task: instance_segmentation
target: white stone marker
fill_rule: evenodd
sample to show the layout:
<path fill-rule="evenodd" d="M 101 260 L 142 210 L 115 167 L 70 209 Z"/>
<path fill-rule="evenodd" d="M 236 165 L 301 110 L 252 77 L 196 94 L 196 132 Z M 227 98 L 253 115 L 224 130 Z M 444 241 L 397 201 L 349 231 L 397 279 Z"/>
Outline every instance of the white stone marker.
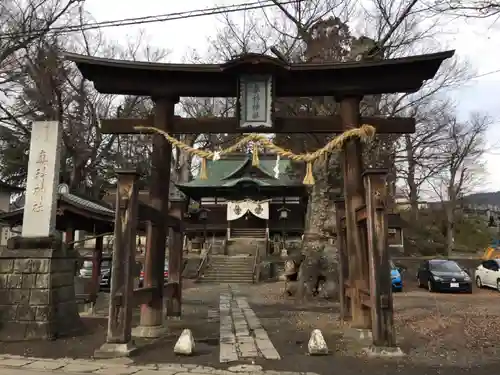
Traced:
<path fill-rule="evenodd" d="M 190 329 L 184 329 L 174 347 L 174 353 L 184 355 L 192 355 L 195 349 L 195 342 L 192 333 Z"/>
<path fill-rule="evenodd" d="M 308 351 L 310 355 L 325 355 L 329 353 L 328 347 L 326 342 L 323 336 L 321 331 L 318 329 L 316 329 L 312 331 L 312 333 L 310 339 L 308 343 Z"/>
<path fill-rule="evenodd" d="M 61 137 L 62 132 L 57 121 L 42 121 L 33 123 L 31 135 L 25 203 L 22 230 L 22 237 L 46 237 L 54 233 L 56 221 L 57 199 L 57 187 L 59 182 Z"/>

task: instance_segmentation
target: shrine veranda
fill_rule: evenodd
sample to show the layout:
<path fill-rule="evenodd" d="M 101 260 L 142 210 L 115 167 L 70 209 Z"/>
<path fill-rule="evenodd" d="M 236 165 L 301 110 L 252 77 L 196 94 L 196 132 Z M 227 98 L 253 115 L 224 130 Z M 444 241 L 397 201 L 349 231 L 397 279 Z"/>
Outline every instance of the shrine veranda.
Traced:
<path fill-rule="evenodd" d="M 103 133 L 128 134 L 144 133 L 144 127 L 149 127 L 146 133 L 154 134 L 149 196 L 149 203 L 138 202 L 137 170 L 117 170 L 118 178 L 113 265 L 107 340 L 101 351 L 109 355 L 122 355 L 132 349 L 131 320 L 132 308 L 142 304 L 140 326 L 135 328 L 134 336 L 158 337 L 165 331 L 162 300 L 166 300 L 167 316 L 180 316 L 182 301 L 181 279 L 184 205 L 169 208 L 169 189 L 172 140 L 160 133 L 164 132 L 170 135 L 193 133 L 354 133 L 340 143 L 343 163 L 344 199 L 336 202 L 342 318 L 350 322 L 351 327 L 371 330 L 375 346 L 396 347 L 396 340 L 393 325 L 393 310 L 387 247 L 386 170 L 365 170 L 361 157 L 363 125 L 369 125 L 377 134 L 392 133 L 404 134 L 415 132 L 415 120 L 410 118 L 361 117 L 359 111 L 360 100 L 366 95 L 390 93 L 410 93 L 418 91 L 426 79 L 432 79 L 443 61 L 453 55 L 454 51 L 378 61 L 310 64 L 306 63 L 289 63 L 264 55 L 246 54 L 223 64 L 166 64 L 113 60 L 66 53 L 67 60 L 75 62 L 84 77 L 92 82 L 99 93 L 148 96 L 155 102 L 154 116 L 146 119 L 107 119 L 101 121 Z M 200 97 L 237 97 L 237 116 L 233 118 L 182 118 L 174 115 L 174 107 L 181 96 Z M 339 114 L 331 116 L 304 116 L 284 117 L 275 111 L 274 100 L 280 97 L 301 97 L 333 96 L 339 104 Z M 146 251 L 144 286 L 134 290 L 132 279 L 138 216 L 147 220 L 148 247 Z M 37 233 L 23 233 L 23 237 L 12 242 L 10 248 L 52 248 L 54 243 L 51 231 Z M 169 247 L 169 278 L 167 286 L 163 286 L 163 263 L 167 230 L 171 231 L 172 242 Z M 35 214 L 25 214 L 24 220 L 32 220 Z M 314 161 L 303 157 L 309 168 Z"/>

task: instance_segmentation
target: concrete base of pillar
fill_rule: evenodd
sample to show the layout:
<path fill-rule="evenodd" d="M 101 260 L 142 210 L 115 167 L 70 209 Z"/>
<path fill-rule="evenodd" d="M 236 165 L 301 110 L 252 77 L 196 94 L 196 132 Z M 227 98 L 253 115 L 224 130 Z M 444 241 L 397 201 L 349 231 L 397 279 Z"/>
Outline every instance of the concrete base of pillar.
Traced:
<path fill-rule="evenodd" d="M 88 303 L 83 303 L 78 305 L 78 310 L 80 314 L 80 316 L 94 316 L 95 314 L 95 307 L 94 303 L 90 302 Z"/>
<path fill-rule="evenodd" d="M 99 349 L 95 350 L 94 357 L 98 359 L 105 359 L 114 358 L 127 357 L 132 356 L 137 350 L 137 348 L 132 341 L 128 343 L 106 343 L 102 345 Z"/>
<path fill-rule="evenodd" d="M 369 344 L 373 341 L 372 331 L 369 329 L 358 328 L 348 327 L 349 328 L 345 328 L 344 335 L 345 337 L 349 338 L 368 344 Z"/>
<path fill-rule="evenodd" d="M 168 320 L 175 321 L 179 321 L 181 320 L 181 316 L 165 316 L 165 319 Z"/>
<path fill-rule="evenodd" d="M 132 336 L 134 337 L 147 338 L 157 338 L 167 333 L 167 327 L 163 326 L 138 326 L 132 329 Z"/>
<path fill-rule="evenodd" d="M 380 358 L 385 358 L 404 357 L 406 354 L 398 347 L 387 347 L 375 346 L 373 345 L 369 347 L 364 349 L 365 354 L 369 357 Z"/>

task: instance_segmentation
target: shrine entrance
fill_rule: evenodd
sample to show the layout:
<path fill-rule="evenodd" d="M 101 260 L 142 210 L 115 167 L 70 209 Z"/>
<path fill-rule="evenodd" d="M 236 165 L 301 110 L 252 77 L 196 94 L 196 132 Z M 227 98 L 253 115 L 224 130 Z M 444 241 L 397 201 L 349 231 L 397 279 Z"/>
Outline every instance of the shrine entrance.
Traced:
<path fill-rule="evenodd" d="M 250 199 L 246 199 L 242 201 L 227 201 L 227 208 L 228 232 L 228 239 L 244 237 L 268 239 L 269 235 L 269 200 L 259 201 L 255 201 Z"/>
<path fill-rule="evenodd" d="M 157 338 L 163 331 L 163 298 L 167 300 L 166 316 L 179 316 L 181 311 L 182 224 L 179 219 L 183 216 L 169 214 L 169 188 L 164 183 L 170 180 L 172 145 L 201 159 L 200 180 L 207 180 L 207 162 L 214 163 L 235 150 L 253 143 L 252 166 L 259 166 L 259 145 L 284 158 L 306 164 L 304 185 L 314 184 L 313 163 L 325 153 L 339 151 L 342 156 L 344 201 L 338 201 L 335 215 L 337 219 L 337 247 L 339 251 L 339 278 L 342 319 L 349 322 L 351 327 L 371 330 L 374 346 L 396 347 L 396 339 L 393 324 L 393 308 L 387 239 L 387 171 L 365 169 L 362 157 L 363 143 L 369 142 L 375 134 L 405 134 L 415 132 L 415 119 L 360 116 L 360 105 L 364 96 L 397 93 L 410 93 L 418 91 L 425 81 L 433 78 L 443 61 L 453 55 L 454 51 L 376 61 L 359 60 L 346 63 L 290 63 L 281 59 L 259 54 L 245 54 L 223 64 L 165 64 L 114 60 L 67 54 L 67 58 L 76 63 L 85 78 L 92 81 L 99 93 L 148 96 L 155 102 L 154 117 L 142 119 L 119 118 L 101 121 L 101 132 L 105 134 L 154 134 L 150 186 L 150 202 L 140 208 L 148 217 L 148 245 L 145 268 L 145 288 L 133 291 L 131 280 L 137 205 L 136 173 L 129 171 L 119 177 L 113 265 L 113 275 L 106 351 L 123 351 L 123 346 L 131 343 L 131 307 L 142 304 L 139 334 Z M 231 97 L 237 99 L 236 118 L 182 118 L 174 115 L 174 108 L 180 97 Z M 335 99 L 337 111 L 330 115 L 284 117 L 275 98 L 329 97 Z M 275 144 L 261 133 L 302 133 L 341 134 L 331 139 L 323 148 L 305 154 L 295 154 Z M 236 134 L 247 133 L 245 137 L 227 149 L 215 151 L 197 149 L 180 142 L 174 134 L 198 134 L 202 133 Z M 163 288 L 163 265 L 167 227 L 174 228 L 173 240 L 169 245 L 169 282 L 167 288 Z M 267 174 L 284 174 L 278 168 L 277 172 L 266 170 Z M 306 236 L 303 241 L 314 241 Z"/>

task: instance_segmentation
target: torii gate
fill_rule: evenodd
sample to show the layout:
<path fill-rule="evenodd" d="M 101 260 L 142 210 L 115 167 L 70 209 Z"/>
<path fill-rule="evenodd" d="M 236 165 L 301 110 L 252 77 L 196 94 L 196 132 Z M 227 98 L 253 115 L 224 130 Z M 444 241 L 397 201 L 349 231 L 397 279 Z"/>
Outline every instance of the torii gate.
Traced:
<path fill-rule="evenodd" d="M 413 118 L 360 117 L 359 106 L 363 96 L 387 93 L 409 93 L 418 91 L 425 80 L 432 79 L 444 60 L 453 56 L 454 50 L 438 53 L 378 61 L 339 63 L 288 63 L 265 55 L 247 54 L 223 64 L 169 64 L 113 60 L 66 53 L 66 58 L 76 63 L 83 76 L 94 83 L 95 88 L 101 93 L 146 96 L 151 97 L 155 104 L 154 116 L 146 119 L 119 119 L 102 120 L 102 132 L 110 134 L 137 134 L 136 126 L 153 126 L 170 134 L 209 133 L 340 133 L 364 124 L 371 124 L 379 134 L 390 133 L 403 134 L 415 132 L 415 122 Z M 344 201 L 337 204 L 337 226 L 339 234 L 341 284 L 344 290 L 341 297 L 343 315 L 350 309 L 352 327 L 372 329 L 374 346 L 395 346 L 392 314 L 393 310 L 387 249 L 387 225 L 385 207 L 386 194 L 385 171 L 364 171 L 361 155 L 362 145 L 358 139 L 350 139 L 343 148 Z M 147 328 L 149 336 L 160 335 L 162 325 L 163 273 L 156 265 L 163 262 L 165 251 L 165 227 L 149 223 L 147 245 L 145 275 L 145 287 L 159 288 L 141 309 L 141 325 Z M 170 173 L 171 146 L 162 135 L 155 135 L 153 141 L 152 170 L 150 188 L 150 209 L 156 213 L 157 218 L 167 217 Z M 174 115 L 174 107 L 181 96 L 202 97 L 238 97 L 238 116 L 234 118 L 182 118 Z M 277 97 L 304 97 L 333 96 L 340 105 L 339 115 L 329 116 L 306 116 L 284 117 L 274 112 L 273 100 Z M 180 315 L 181 248 L 170 246 L 169 251 L 169 282 L 177 283 L 179 293 L 171 293 L 176 302 L 168 305 L 167 316 Z M 251 109 L 249 88 L 259 93 L 264 105 L 250 118 Z M 108 342 L 125 344 L 130 338 L 130 332 L 111 334 L 108 329 Z"/>

